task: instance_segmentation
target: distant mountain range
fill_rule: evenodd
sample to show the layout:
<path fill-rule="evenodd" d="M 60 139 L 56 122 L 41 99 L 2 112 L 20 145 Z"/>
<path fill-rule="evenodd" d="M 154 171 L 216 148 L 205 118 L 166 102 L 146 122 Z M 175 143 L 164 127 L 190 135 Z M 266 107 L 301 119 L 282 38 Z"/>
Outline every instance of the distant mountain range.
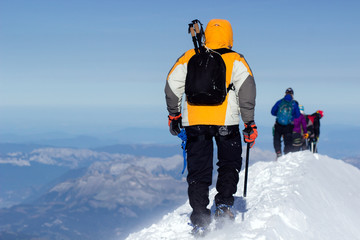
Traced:
<path fill-rule="evenodd" d="M 68 139 L 49 141 L 40 141 L 35 144 L 31 143 L 0 143 L 0 239 L 36 239 L 40 240 L 55 239 L 81 239 L 85 240 L 104 239 L 116 236 L 121 240 L 129 233 L 140 229 L 184 202 L 187 197 L 185 175 L 181 175 L 183 164 L 182 151 L 179 138 L 173 137 L 168 143 L 120 144 L 103 145 L 104 142 L 90 137 L 83 136 L 74 138 L 72 142 Z M 250 153 L 250 164 L 260 161 L 272 161 L 276 158 L 272 149 L 268 150 L 258 148 L 269 145 L 266 141 L 271 141 L 271 135 L 266 135 L 258 141 Z M 324 152 L 331 148 L 332 153 L 346 151 L 346 142 L 336 141 L 325 133 L 322 137 L 319 147 L 320 151 Z M 360 168 L 360 158 L 356 151 L 341 159 Z M 124 138 L 134 132 L 129 130 L 122 133 Z M 58 147 L 50 144 L 58 141 Z M 148 135 L 150 139 L 155 130 Z"/>
<path fill-rule="evenodd" d="M 122 238 L 135 229 L 148 223 L 148 219 L 156 219 L 169 210 L 184 202 L 186 198 L 186 184 L 180 173 L 182 166 L 182 158 L 178 156 L 167 158 L 136 157 L 129 155 L 109 154 L 99 153 L 99 161 L 93 160 L 89 167 L 73 170 L 52 183 L 39 197 L 25 204 L 20 204 L 7 208 L 0 209 L 0 239 L 82 239 L 86 240 L 105 239 L 116 236 Z M 48 163 L 55 164 L 61 164 L 61 155 L 57 155 L 59 163 L 48 157 Z M 79 154 L 78 150 L 73 150 L 72 154 Z M 95 152 L 91 152 L 87 156 L 94 156 Z M 47 150 L 53 154 L 55 150 L 51 151 Z"/>
<path fill-rule="evenodd" d="M 86 168 L 95 161 L 110 161 L 118 159 L 125 155 L 156 157 L 171 157 L 182 152 L 180 145 L 154 145 L 148 144 L 144 145 L 138 144 L 129 145 L 121 144 L 97 148 L 93 150 L 89 149 L 50 147 L 42 145 L 30 144 L 24 144 L 4 143 L 0 145 L 0 180 L 1 184 L 0 199 L 0 207 L 8 207 L 17 203 L 23 202 L 27 202 L 28 198 L 33 199 L 39 194 L 43 192 L 47 185 L 53 182 L 69 171 L 74 172 L 75 169 L 82 168 Z M 178 162 L 181 164 L 182 160 Z"/>
<path fill-rule="evenodd" d="M 181 140 L 178 138 L 170 135 L 166 126 L 162 128 L 140 127 L 131 127 L 105 133 L 89 134 L 82 134 L 58 132 L 20 135 L 7 133 L 0 133 L 0 153 L 3 153 L 11 149 L 23 152 L 33 149 L 43 147 L 81 148 L 120 153 L 137 154 L 139 153 L 138 149 L 146 146 L 147 150 L 143 149 L 146 153 L 153 154 L 153 150 L 151 147 L 172 145 L 175 149 L 180 146 Z M 321 122 L 321 132 L 318 146 L 320 153 L 325 153 L 332 157 L 338 158 L 351 157 L 360 155 L 360 151 L 357 145 L 357 139 L 360 133 L 360 127 L 356 126 L 350 126 L 326 125 L 326 117 Z M 266 150 L 273 150 L 272 131 L 272 126 L 264 126 L 258 125 L 259 136 L 256 142 L 256 146 Z"/>

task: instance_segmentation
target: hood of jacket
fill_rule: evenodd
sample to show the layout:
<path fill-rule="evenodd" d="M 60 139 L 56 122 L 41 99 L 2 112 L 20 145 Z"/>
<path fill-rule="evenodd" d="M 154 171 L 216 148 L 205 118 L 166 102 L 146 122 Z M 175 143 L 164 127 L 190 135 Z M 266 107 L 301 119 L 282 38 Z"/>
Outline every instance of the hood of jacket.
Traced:
<path fill-rule="evenodd" d="M 293 99 L 292 95 L 288 94 L 286 94 L 283 99 L 289 102 L 292 100 L 293 100 Z"/>
<path fill-rule="evenodd" d="M 233 33 L 231 25 L 229 21 L 221 19 L 214 19 L 210 20 L 205 30 L 205 43 L 206 47 L 213 49 L 225 48 L 229 48 L 231 49 L 233 45 Z"/>

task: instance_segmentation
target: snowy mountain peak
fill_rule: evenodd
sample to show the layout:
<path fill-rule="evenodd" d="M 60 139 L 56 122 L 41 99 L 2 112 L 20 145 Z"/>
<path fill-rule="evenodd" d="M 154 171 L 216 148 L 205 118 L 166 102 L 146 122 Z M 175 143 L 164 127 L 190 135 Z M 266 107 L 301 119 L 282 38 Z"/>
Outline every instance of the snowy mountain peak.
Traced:
<path fill-rule="evenodd" d="M 246 199 L 242 197 L 244 171 L 241 172 L 234 208 L 237 214 L 234 223 L 230 223 L 220 230 L 213 230 L 204 239 L 264 239 L 271 240 L 288 239 L 297 240 L 310 239 L 323 240 L 336 239 L 349 240 L 360 239 L 360 183 L 360 170 L 343 162 L 323 155 L 313 154 L 308 151 L 303 152 L 291 153 L 286 155 L 273 162 L 257 162 L 249 167 L 248 190 Z M 173 212 L 163 217 L 161 221 L 139 232 L 129 235 L 127 240 L 142 239 L 193 239 L 189 233 L 192 229 L 188 224 L 191 211 L 188 201 Z M 210 193 L 210 199 L 214 198 L 216 190 L 212 189 Z M 212 201 L 209 206 L 214 211 Z"/>

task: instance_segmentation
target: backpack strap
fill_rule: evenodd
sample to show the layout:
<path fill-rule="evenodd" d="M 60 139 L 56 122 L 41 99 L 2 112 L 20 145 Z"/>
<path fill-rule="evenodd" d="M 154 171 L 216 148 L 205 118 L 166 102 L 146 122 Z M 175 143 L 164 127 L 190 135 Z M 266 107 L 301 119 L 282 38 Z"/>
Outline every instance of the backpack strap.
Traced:
<path fill-rule="evenodd" d="M 218 53 L 221 55 L 228 53 L 234 52 L 236 52 L 228 48 L 219 48 L 221 49 L 217 49 L 211 50 Z M 235 90 L 235 87 L 233 83 L 231 82 L 227 88 L 227 93 L 231 90 Z"/>
<path fill-rule="evenodd" d="M 219 49 L 215 49 L 212 51 L 214 51 L 220 54 L 220 55 L 232 52 L 236 52 L 228 48 L 221 48 Z"/>
<path fill-rule="evenodd" d="M 235 87 L 233 83 L 232 84 L 231 82 L 227 88 L 227 94 L 230 90 L 234 90 L 235 92 Z"/>

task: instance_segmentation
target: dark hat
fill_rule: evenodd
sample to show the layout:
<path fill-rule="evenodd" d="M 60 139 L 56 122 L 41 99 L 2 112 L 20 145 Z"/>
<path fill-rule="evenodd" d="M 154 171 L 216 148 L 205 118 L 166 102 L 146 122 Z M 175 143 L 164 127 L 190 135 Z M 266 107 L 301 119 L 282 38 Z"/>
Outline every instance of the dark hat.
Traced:
<path fill-rule="evenodd" d="M 292 94 L 293 96 L 294 92 L 292 88 L 287 88 L 285 92 L 285 94 Z"/>

